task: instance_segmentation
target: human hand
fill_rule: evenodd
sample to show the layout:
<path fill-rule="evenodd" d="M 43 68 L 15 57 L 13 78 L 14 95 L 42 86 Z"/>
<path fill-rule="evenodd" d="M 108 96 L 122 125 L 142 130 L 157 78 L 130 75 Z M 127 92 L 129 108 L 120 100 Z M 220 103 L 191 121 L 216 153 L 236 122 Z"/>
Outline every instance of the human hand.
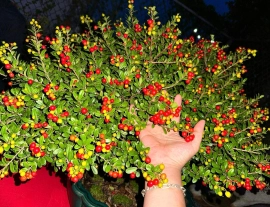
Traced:
<path fill-rule="evenodd" d="M 141 131 L 140 135 L 140 139 L 145 146 L 151 148 L 148 155 L 151 159 L 151 164 L 155 165 L 163 163 L 165 166 L 165 171 L 170 170 L 175 170 L 180 171 L 189 160 L 198 152 L 202 138 L 205 122 L 206 121 L 202 120 L 195 125 L 194 129 L 194 133 L 195 137 L 193 141 L 189 142 L 186 142 L 185 139 L 180 136 L 179 133 L 172 130 L 165 134 L 161 126 L 156 125 L 152 129 L 152 122 L 148 121 L 147 126 L 144 130 Z M 180 94 L 175 97 L 175 101 L 180 107 L 182 100 Z M 179 122 L 179 117 L 172 119 L 177 122 Z"/>

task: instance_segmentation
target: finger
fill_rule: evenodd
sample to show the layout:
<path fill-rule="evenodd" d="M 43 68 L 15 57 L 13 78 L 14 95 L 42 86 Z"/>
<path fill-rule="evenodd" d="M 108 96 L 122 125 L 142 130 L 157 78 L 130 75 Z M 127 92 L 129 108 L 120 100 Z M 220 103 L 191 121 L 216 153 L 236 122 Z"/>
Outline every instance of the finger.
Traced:
<path fill-rule="evenodd" d="M 202 140 L 204 130 L 205 122 L 204 120 L 200 120 L 195 126 L 194 129 L 194 133 L 193 133 L 195 136 L 194 140 L 191 142 L 195 149 L 198 151 Z"/>
<path fill-rule="evenodd" d="M 177 106 L 181 106 L 182 100 L 181 94 L 180 96 L 179 94 L 175 96 L 174 102 L 177 103 Z M 180 114 L 179 117 L 174 117 L 173 116 L 172 121 L 176 121 L 174 122 L 179 123 L 180 118 Z"/>

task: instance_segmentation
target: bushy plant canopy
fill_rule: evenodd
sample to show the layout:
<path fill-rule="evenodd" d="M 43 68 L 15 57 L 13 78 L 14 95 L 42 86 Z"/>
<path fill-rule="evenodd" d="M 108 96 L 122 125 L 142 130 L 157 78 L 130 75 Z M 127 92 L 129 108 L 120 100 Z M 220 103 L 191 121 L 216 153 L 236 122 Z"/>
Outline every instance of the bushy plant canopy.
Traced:
<path fill-rule="evenodd" d="M 150 149 L 143 146 L 139 139 L 140 131 L 144 129 L 148 120 L 163 127 L 165 133 L 169 130 L 179 131 L 182 137 L 188 142 L 196 138 L 193 134 L 193 127 L 201 119 L 206 120 L 205 132 L 200 150 L 183 169 L 183 183 L 196 182 L 200 179 L 219 195 L 228 189 L 232 191 L 237 187 L 245 187 L 248 191 L 254 186 L 261 190 L 268 185 L 264 179 L 270 175 L 269 155 L 265 152 L 270 148 L 261 141 L 268 130 L 261 125 L 268 120 L 268 109 L 261 109 L 258 104 L 260 97 L 250 98 L 246 97 L 243 88 L 245 81 L 242 77 L 247 70 L 243 62 L 256 55 L 256 50 L 240 47 L 234 52 L 226 52 L 227 47 L 216 41 L 204 39 L 195 42 L 193 37 L 182 39 L 180 29 L 176 26 L 181 17 L 177 14 L 163 26 L 159 21 L 155 7 L 148 7 L 149 20 L 140 25 L 134 13 L 133 2 L 130 0 L 127 20 L 113 23 L 104 14 L 101 21 L 95 23 L 87 16 L 82 16 L 81 21 L 87 27 L 81 34 L 73 33 L 69 26 L 57 26 L 54 37 L 43 36 L 40 26 L 35 19 L 30 22 L 30 34 L 26 40 L 31 61 L 24 61 L 16 52 L 16 43 L 3 43 L 0 49 L 0 56 L 2 64 L 1 75 L 10 78 L 11 89 L 2 93 L 2 101 L 0 105 L 0 178 L 19 172 L 22 181 L 32 178 L 35 174 L 37 169 L 49 163 L 57 170 L 67 171 L 68 177 L 75 182 L 80 179 L 85 171 L 97 173 L 97 169 L 101 168 L 112 177 L 121 177 L 125 172 L 133 178 L 143 175 L 148 182 L 155 180 L 155 184 L 160 186 L 168 181 L 162 173 L 163 164 L 154 166 L 147 155 Z M 174 96 L 181 94 L 183 100 L 181 108 L 174 102 Z M 180 117 L 180 123 L 172 122 L 172 117 Z"/>

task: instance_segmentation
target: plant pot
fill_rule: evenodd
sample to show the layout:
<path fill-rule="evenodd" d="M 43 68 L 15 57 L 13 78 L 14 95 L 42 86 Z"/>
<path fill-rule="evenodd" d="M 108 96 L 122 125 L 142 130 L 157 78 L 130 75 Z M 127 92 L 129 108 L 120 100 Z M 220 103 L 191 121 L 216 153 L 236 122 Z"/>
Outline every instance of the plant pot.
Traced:
<path fill-rule="evenodd" d="M 73 183 L 70 181 L 68 181 L 67 186 L 68 195 L 70 204 L 71 207 L 108 207 L 106 204 L 95 199 L 91 194 L 83 185 L 81 181 L 76 182 L 78 183 Z M 185 196 L 186 202 L 186 207 L 200 207 L 199 204 L 197 204 L 193 197 L 192 193 L 187 189 L 186 194 L 186 198 Z"/>
<path fill-rule="evenodd" d="M 73 183 L 70 181 L 68 181 L 67 186 L 68 195 L 70 204 L 71 207 L 108 207 L 106 204 L 96 200 L 93 197 L 90 193 L 90 192 L 85 189 L 81 181 L 76 182 L 78 183 Z"/>

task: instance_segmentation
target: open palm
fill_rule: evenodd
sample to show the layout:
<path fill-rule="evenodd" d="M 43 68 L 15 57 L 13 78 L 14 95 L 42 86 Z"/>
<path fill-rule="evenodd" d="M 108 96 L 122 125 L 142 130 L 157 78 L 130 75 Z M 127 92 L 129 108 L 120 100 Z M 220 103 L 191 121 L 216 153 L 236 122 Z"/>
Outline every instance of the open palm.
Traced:
<path fill-rule="evenodd" d="M 161 163 L 165 164 L 166 168 L 173 168 L 180 169 L 196 154 L 199 149 L 202 138 L 204 126 L 205 123 L 203 119 L 196 124 L 194 128 L 194 133 L 195 137 L 193 141 L 187 142 L 180 136 L 178 132 L 170 131 L 165 134 L 161 126 L 155 125 L 153 129 L 151 121 L 147 123 L 147 127 L 141 131 L 140 135 L 140 139 L 146 147 L 150 147 L 149 157 L 151 158 L 151 163 L 155 165 Z M 180 95 L 175 96 L 175 101 L 180 107 L 182 99 Z M 174 118 L 175 122 L 179 122 L 179 118 Z"/>

